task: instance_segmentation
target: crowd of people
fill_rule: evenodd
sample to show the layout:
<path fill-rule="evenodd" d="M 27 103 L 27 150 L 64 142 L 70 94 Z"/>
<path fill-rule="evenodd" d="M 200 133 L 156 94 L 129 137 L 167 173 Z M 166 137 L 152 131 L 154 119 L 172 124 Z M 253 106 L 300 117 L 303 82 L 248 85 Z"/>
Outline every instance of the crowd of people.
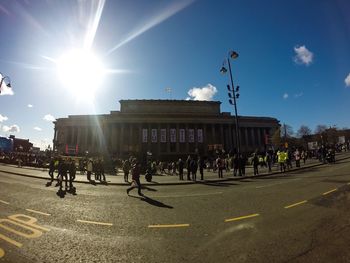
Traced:
<path fill-rule="evenodd" d="M 197 173 L 199 180 L 204 180 L 204 171 L 213 173 L 217 173 L 218 178 L 224 178 L 224 173 L 235 176 L 246 176 L 246 166 L 251 165 L 253 169 L 253 174 L 258 176 L 260 168 L 266 168 L 270 173 L 275 166 L 282 173 L 292 168 L 294 163 L 297 168 L 309 158 L 317 158 L 321 162 L 335 163 L 335 151 L 348 151 L 343 146 L 327 147 L 323 145 L 316 150 L 306 151 L 303 149 L 295 149 L 281 148 L 276 151 L 270 150 L 262 153 L 257 151 L 250 155 L 238 154 L 219 154 L 215 157 L 205 157 L 197 155 L 189 155 L 184 159 L 180 158 L 175 161 L 160 161 L 148 159 L 146 164 L 142 164 L 133 156 L 125 160 L 117 159 L 113 159 L 114 173 L 118 176 L 118 170 L 122 171 L 124 178 L 124 182 L 132 184 L 127 193 L 138 186 L 138 192 L 141 196 L 140 173 L 145 171 L 147 181 L 152 181 L 152 175 L 163 175 L 178 176 L 179 180 L 186 180 L 197 181 Z M 19 168 L 23 165 L 28 165 L 38 167 L 48 167 L 51 185 L 55 178 L 54 174 L 57 170 L 56 180 L 58 181 L 56 185 L 62 191 L 64 185 L 66 191 L 76 192 L 73 184 L 78 169 L 82 175 L 86 174 L 87 180 L 92 183 L 99 181 L 102 183 L 107 183 L 105 173 L 105 165 L 103 157 L 88 158 L 86 157 L 74 158 L 67 156 L 48 157 L 22 153 L 4 153 L 0 152 L 0 162 L 12 164 L 17 164 Z M 131 181 L 129 181 L 129 174 L 131 174 Z"/>

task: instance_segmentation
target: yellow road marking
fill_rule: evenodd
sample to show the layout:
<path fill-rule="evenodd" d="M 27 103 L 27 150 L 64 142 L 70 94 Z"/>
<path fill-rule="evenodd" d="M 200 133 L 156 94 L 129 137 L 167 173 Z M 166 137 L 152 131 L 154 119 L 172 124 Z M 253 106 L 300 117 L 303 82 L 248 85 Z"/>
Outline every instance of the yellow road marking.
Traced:
<path fill-rule="evenodd" d="M 252 215 L 243 216 L 234 218 L 226 219 L 225 218 L 225 222 L 229 222 L 236 221 L 249 218 L 256 217 L 260 215 L 261 214 L 250 214 Z"/>
<path fill-rule="evenodd" d="M 11 203 L 1 200 L 0 199 L 0 203 L 6 204 L 9 205 Z"/>
<path fill-rule="evenodd" d="M 77 222 L 92 224 L 100 225 L 113 226 L 113 224 L 111 223 L 97 222 L 93 221 L 79 220 L 78 218 Z"/>
<path fill-rule="evenodd" d="M 149 225 L 148 228 L 168 228 L 183 227 L 188 227 L 191 225 L 189 224 L 169 224 L 165 225 Z"/>
<path fill-rule="evenodd" d="M 1 258 L 5 255 L 5 251 L 4 250 L 0 248 L 0 258 Z"/>
<path fill-rule="evenodd" d="M 39 214 L 43 215 L 50 216 L 51 214 L 46 213 L 35 210 L 29 209 L 24 209 L 27 211 Z"/>
<path fill-rule="evenodd" d="M 286 209 L 290 208 L 303 204 L 307 202 L 307 200 L 303 200 L 305 201 L 298 202 L 284 207 Z"/>
<path fill-rule="evenodd" d="M 10 238 L 8 238 L 8 237 L 1 234 L 0 235 L 0 239 L 2 239 L 13 245 L 18 247 L 22 247 L 22 244 Z"/>
<path fill-rule="evenodd" d="M 333 192 L 337 191 L 337 188 L 333 189 L 322 194 L 322 195 L 326 195 Z"/>

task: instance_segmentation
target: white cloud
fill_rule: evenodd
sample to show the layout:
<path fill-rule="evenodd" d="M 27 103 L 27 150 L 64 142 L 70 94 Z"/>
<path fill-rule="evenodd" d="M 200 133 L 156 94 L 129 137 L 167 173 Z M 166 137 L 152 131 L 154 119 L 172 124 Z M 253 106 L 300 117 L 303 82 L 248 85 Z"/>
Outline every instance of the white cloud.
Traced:
<path fill-rule="evenodd" d="M 210 84 L 207 84 L 206 86 L 199 88 L 195 87 L 191 89 L 188 91 L 188 95 L 194 100 L 209 101 L 213 99 L 213 97 L 217 92 L 217 91 L 216 87 Z"/>
<path fill-rule="evenodd" d="M 28 104 L 27 106 L 28 108 L 32 108 L 34 106 L 32 104 Z"/>
<path fill-rule="evenodd" d="M 296 98 L 300 98 L 299 97 L 303 96 L 303 92 L 299 92 L 301 93 L 294 94 L 295 99 Z"/>
<path fill-rule="evenodd" d="M 0 113 L 0 122 L 2 122 L 8 120 L 8 117 L 6 116 L 2 116 Z"/>
<path fill-rule="evenodd" d="M 41 141 L 35 139 L 31 140 L 33 144 L 34 147 L 38 147 L 42 150 L 46 150 L 50 144 L 51 150 L 52 148 L 52 144 L 50 139 L 46 138 L 43 139 L 39 140 Z"/>
<path fill-rule="evenodd" d="M 34 127 L 34 130 L 38 131 L 42 131 L 43 130 L 39 127 Z"/>
<path fill-rule="evenodd" d="M 283 95 L 283 99 L 287 99 L 289 97 L 288 93 L 284 93 Z"/>
<path fill-rule="evenodd" d="M 44 120 L 52 122 L 53 121 L 55 121 L 54 115 L 53 117 L 51 114 L 46 114 L 43 118 Z"/>
<path fill-rule="evenodd" d="M 307 65 L 307 66 L 313 62 L 313 53 L 309 50 L 303 45 L 298 47 L 299 46 L 294 47 L 294 52 L 295 50 L 296 56 L 294 57 L 294 61 L 298 64 L 302 64 Z"/>
<path fill-rule="evenodd" d="M 347 87 L 350 87 L 350 72 L 345 79 L 346 80 L 344 80 Z"/>
<path fill-rule="evenodd" d="M 12 89 L 13 88 L 7 87 L 7 86 L 3 80 L 1 87 L 0 88 L 1 91 L 0 96 L 9 95 L 14 95 L 14 93 Z"/>
<path fill-rule="evenodd" d="M 18 125 L 14 125 L 8 126 L 4 125 L 2 128 L 3 131 L 6 132 L 20 132 L 20 129 Z"/>

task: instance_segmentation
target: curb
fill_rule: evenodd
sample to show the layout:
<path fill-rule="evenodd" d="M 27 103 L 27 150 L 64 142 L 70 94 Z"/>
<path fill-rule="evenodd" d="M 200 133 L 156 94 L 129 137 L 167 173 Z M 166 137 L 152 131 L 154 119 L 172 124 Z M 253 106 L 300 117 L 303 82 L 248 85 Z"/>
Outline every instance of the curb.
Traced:
<path fill-rule="evenodd" d="M 238 181 L 246 179 L 264 177 L 276 175 L 286 174 L 290 172 L 294 172 L 296 171 L 303 170 L 319 166 L 326 165 L 323 163 L 318 163 L 310 165 L 292 169 L 284 173 L 279 172 L 279 171 L 256 175 L 247 176 L 243 177 L 229 177 L 222 179 L 216 179 L 199 181 L 193 182 L 195 181 L 170 182 L 160 183 L 154 182 L 146 183 L 142 183 L 142 185 L 149 186 L 156 186 L 167 185 L 165 186 L 174 185 L 184 185 L 197 184 L 216 183 L 230 181 Z M 0 172 L 26 177 L 46 180 L 46 181 L 51 179 L 48 177 L 44 177 L 15 172 L 5 171 L 0 168 Z M 105 184 L 100 182 L 95 182 L 96 185 L 109 185 L 124 186 L 128 186 L 131 184 L 123 183 L 109 183 Z M 78 180 L 74 183 L 92 184 L 91 182 Z M 338 161 L 344 160 L 350 158 L 350 156 L 346 157 L 340 158 L 336 160 Z M 54 181 L 58 181 L 55 178 Z"/>

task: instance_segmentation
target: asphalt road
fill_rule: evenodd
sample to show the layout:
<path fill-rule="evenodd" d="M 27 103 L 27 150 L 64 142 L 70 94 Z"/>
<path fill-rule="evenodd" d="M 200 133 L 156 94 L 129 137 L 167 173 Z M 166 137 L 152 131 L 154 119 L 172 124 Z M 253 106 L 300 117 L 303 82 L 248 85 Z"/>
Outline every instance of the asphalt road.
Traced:
<path fill-rule="evenodd" d="M 326 165 L 280 175 L 236 181 L 202 184 L 170 186 L 153 186 L 142 190 L 146 197 L 140 198 L 134 189 L 128 197 L 124 186 L 116 186 L 77 184 L 77 195 L 67 194 L 62 198 L 56 195 L 58 189 L 53 186 L 46 187 L 44 180 L 0 173 L 0 262 L 211 262 L 350 262 L 350 252 L 349 248 L 350 234 L 350 158 L 333 165 Z"/>

